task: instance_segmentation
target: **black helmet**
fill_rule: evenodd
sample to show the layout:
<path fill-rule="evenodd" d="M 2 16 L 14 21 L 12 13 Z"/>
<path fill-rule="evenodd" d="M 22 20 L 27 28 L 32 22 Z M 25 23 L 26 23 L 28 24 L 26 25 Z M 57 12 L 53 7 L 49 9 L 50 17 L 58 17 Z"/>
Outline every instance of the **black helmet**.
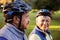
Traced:
<path fill-rule="evenodd" d="M 22 1 L 14 1 L 16 2 L 9 3 L 4 6 L 3 11 L 5 17 L 7 21 L 11 21 L 13 16 L 11 15 L 16 14 L 17 15 L 18 13 L 18 15 L 22 13 L 23 15 L 25 12 L 29 12 L 31 9 L 31 7 L 26 3 Z M 7 16 L 8 16 L 8 17 L 7 18 Z"/>
<path fill-rule="evenodd" d="M 49 10 L 47 9 L 40 9 L 37 13 L 36 17 L 43 15 L 44 16 L 48 16 L 52 18 L 52 16 Z"/>
<path fill-rule="evenodd" d="M 49 13 L 51 12 L 47 9 L 41 9 L 37 12 L 40 13 L 40 12 L 43 13 Z"/>
<path fill-rule="evenodd" d="M 12 12 L 21 12 L 19 13 L 23 12 L 21 13 L 27 12 L 31 10 L 31 8 L 27 3 L 19 1 L 15 1 L 15 2 L 10 3 L 6 5 L 5 6 L 3 10 L 3 12 L 8 12 L 5 14 L 9 14 L 12 15 Z"/>

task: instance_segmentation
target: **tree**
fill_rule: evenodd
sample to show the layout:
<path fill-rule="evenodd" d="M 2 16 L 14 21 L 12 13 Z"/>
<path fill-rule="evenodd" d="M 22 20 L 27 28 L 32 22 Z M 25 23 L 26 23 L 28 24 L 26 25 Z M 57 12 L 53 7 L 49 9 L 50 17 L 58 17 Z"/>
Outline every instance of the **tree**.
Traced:
<path fill-rule="evenodd" d="M 60 0 L 24 0 L 31 4 L 32 8 L 36 9 L 47 8 L 47 9 L 56 11 L 57 10 L 60 8 Z"/>

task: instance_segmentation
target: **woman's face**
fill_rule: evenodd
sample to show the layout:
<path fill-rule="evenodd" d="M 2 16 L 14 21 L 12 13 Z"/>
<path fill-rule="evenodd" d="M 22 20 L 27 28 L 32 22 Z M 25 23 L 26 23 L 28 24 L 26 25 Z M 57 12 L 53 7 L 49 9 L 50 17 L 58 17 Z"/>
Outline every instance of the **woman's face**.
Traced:
<path fill-rule="evenodd" d="M 49 30 L 48 29 L 50 24 L 51 18 L 48 16 L 38 16 L 36 19 L 36 24 L 39 28 L 40 29 L 43 31 Z"/>

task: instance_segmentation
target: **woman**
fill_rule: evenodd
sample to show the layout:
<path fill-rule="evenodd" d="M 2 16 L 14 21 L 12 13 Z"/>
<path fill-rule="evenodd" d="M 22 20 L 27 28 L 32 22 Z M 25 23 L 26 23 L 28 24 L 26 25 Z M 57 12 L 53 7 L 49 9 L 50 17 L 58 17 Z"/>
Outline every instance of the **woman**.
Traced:
<path fill-rule="evenodd" d="M 35 27 L 29 36 L 29 40 L 52 40 L 52 36 L 50 35 L 50 31 L 48 30 L 49 28 L 52 17 L 50 11 L 46 9 L 42 9 L 38 11 L 36 15 L 36 26 Z"/>

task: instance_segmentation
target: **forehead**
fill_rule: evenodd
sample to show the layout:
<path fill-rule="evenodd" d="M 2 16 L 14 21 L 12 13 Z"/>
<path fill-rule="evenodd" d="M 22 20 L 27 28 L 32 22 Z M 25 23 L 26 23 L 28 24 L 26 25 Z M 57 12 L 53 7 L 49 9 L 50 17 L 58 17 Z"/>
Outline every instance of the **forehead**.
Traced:
<path fill-rule="evenodd" d="M 39 16 L 35 19 L 43 20 L 41 19 L 45 19 L 49 20 L 52 19 L 48 16 Z"/>

